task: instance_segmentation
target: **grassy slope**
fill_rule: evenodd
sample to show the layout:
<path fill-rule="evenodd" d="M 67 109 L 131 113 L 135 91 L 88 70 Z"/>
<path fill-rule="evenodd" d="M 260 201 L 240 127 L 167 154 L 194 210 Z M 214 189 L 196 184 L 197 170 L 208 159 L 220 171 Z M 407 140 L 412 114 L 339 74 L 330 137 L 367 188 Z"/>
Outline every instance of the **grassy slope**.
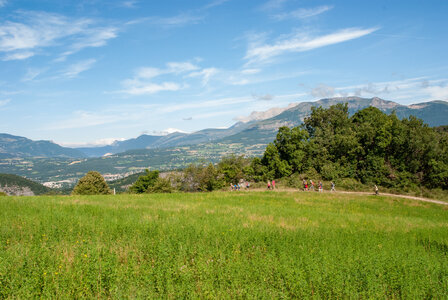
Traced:
<path fill-rule="evenodd" d="M 237 193 L 95 196 L 49 197 L 0 197 L 0 298 L 60 297 L 158 297 L 163 296 L 178 297 L 193 296 L 226 298 L 230 297 L 275 298 L 281 297 L 364 298 L 404 298 L 445 297 L 448 289 L 448 210 L 443 206 L 385 197 L 307 193 L 242 192 Z"/>

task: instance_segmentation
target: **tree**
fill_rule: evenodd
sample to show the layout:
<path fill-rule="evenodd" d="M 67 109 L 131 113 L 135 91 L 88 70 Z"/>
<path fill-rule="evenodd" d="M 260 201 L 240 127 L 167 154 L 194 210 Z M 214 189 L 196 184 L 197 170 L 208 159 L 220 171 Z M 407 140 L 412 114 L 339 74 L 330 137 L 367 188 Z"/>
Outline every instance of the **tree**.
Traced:
<path fill-rule="evenodd" d="M 158 170 L 152 171 L 147 170 L 149 169 L 145 169 L 145 174 L 140 176 L 134 184 L 130 187 L 130 191 L 138 194 L 145 193 L 147 192 L 149 187 L 153 186 L 159 177 L 159 172 Z"/>
<path fill-rule="evenodd" d="M 72 192 L 73 195 L 103 195 L 112 194 L 112 192 L 104 179 L 100 173 L 95 171 L 89 171 L 84 177 L 80 179 L 75 187 Z"/>
<path fill-rule="evenodd" d="M 146 192 L 149 193 L 170 193 L 174 192 L 174 189 L 169 179 L 159 177 L 154 183 L 152 186 L 149 186 Z"/>

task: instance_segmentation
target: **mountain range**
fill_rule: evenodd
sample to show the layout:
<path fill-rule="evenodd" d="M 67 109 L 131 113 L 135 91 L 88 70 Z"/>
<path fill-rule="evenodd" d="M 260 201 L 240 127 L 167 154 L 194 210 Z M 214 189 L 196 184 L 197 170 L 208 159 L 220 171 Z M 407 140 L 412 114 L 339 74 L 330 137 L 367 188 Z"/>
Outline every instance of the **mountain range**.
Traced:
<path fill-rule="evenodd" d="M 176 132 L 163 136 L 145 135 L 122 141 L 116 141 L 110 145 L 97 147 L 89 147 L 71 148 L 63 147 L 49 141 L 33 141 L 26 138 L 5 134 L 0 134 L 0 159 L 19 157 L 70 158 L 100 157 L 138 149 L 159 149 L 211 143 L 253 145 L 265 145 L 274 139 L 279 127 L 284 126 L 292 127 L 300 125 L 311 112 L 311 108 L 321 106 L 326 108 L 339 103 L 347 103 L 350 115 L 366 107 L 373 106 L 388 114 L 394 112 L 400 118 L 406 118 L 413 115 L 421 119 L 430 126 L 448 125 L 448 102 L 442 101 L 432 101 L 407 106 L 378 98 L 341 97 L 337 98 L 328 98 L 313 102 L 304 102 L 290 105 L 286 108 L 275 108 L 265 112 L 254 112 L 247 118 L 226 129 L 206 129 L 191 133 Z"/>

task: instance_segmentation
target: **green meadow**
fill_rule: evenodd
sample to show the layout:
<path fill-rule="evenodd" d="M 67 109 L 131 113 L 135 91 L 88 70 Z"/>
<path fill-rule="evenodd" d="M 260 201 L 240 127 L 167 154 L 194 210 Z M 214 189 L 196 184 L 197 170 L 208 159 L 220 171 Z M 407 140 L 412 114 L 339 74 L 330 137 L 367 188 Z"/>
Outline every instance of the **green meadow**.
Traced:
<path fill-rule="evenodd" d="M 0 298 L 256 298 L 448 298 L 448 207 L 440 205 L 390 197 L 323 193 L 289 192 L 215 192 L 211 193 L 91 196 L 0 197 Z"/>

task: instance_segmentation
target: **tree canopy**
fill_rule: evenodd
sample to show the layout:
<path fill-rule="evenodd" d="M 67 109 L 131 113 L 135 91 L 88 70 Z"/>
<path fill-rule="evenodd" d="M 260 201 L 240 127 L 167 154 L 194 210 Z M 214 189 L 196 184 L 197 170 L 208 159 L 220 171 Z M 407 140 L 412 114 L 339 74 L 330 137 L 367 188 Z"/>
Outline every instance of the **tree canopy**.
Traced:
<path fill-rule="evenodd" d="M 93 195 L 108 194 L 112 194 L 112 192 L 108 186 L 106 182 L 100 173 L 95 171 L 89 171 L 86 175 L 79 180 L 77 184 L 74 188 L 72 192 L 73 195 Z"/>

